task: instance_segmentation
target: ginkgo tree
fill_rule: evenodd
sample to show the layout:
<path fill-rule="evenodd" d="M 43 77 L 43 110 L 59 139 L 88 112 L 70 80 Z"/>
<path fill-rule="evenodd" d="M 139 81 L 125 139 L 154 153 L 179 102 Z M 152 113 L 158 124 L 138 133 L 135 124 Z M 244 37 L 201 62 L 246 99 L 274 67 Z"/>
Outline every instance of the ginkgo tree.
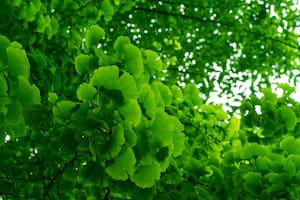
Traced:
<path fill-rule="evenodd" d="M 291 1 L 281 2 L 231 2 L 195 1 L 191 3 L 176 1 L 105 0 L 101 1 L 52 0 L 45 2 L 38 0 L 29 1 L 11 0 L 2 2 L 0 9 L 1 24 L 0 31 L 0 199 L 208 199 L 296 199 L 300 194 L 300 152 L 297 148 L 300 142 L 300 104 L 289 96 L 296 90 L 288 84 L 278 84 L 283 94 L 278 95 L 268 87 L 271 83 L 267 76 L 279 76 L 278 72 L 284 72 L 293 80 L 298 78 L 289 71 L 296 70 L 299 45 L 295 31 L 299 22 L 290 18 L 299 14 Z M 206 103 L 217 79 L 224 93 L 235 94 L 230 89 L 236 82 L 253 78 L 251 89 L 253 93 L 249 96 L 240 93 L 240 105 L 236 114 L 224 111 L 221 105 Z M 214 69 L 221 72 L 212 78 Z M 261 76 L 257 84 L 254 79 Z M 242 78 L 237 77 L 245 70 Z M 277 32 L 278 27 L 285 30 Z"/>

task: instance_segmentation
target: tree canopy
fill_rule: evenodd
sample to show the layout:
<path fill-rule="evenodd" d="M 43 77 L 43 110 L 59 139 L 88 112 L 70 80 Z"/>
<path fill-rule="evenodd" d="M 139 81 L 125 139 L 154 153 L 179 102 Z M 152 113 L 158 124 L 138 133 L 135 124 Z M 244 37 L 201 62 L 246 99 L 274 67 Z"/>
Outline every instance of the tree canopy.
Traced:
<path fill-rule="evenodd" d="M 300 141 L 300 103 L 290 97 L 299 81 L 300 11 L 296 1 L 288 0 L 279 2 L 274 0 L 262 1 L 223 1 L 137 0 L 68 0 L 64 1 L 56 0 L 40 1 L 5 0 L 0 7 L 0 199 L 104 199 L 289 199 L 297 199 L 300 195 L 300 152 L 298 148 Z M 239 104 L 215 104 L 212 99 L 215 92 L 232 99 Z M 274 78 L 286 75 L 292 85 L 277 82 L 275 86 L 283 91 L 280 95 L 273 90 Z M 229 106 L 230 110 L 224 110 L 224 105 Z"/>

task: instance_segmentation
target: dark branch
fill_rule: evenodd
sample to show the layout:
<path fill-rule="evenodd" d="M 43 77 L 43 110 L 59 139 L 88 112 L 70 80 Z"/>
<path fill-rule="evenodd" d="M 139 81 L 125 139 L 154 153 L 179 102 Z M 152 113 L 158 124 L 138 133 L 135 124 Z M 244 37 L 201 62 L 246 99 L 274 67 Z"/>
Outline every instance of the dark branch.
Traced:
<path fill-rule="evenodd" d="M 44 199 L 48 199 L 46 198 L 50 195 L 49 194 L 51 188 L 55 183 L 59 176 L 63 174 L 68 167 L 74 164 L 74 163 L 78 157 L 78 156 L 77 152 L 72 159 L 67 163 L 63 166 L 63 168 L 57 171 L 52 177 L 47 185 L 46 184 L 44 195 Z"/>

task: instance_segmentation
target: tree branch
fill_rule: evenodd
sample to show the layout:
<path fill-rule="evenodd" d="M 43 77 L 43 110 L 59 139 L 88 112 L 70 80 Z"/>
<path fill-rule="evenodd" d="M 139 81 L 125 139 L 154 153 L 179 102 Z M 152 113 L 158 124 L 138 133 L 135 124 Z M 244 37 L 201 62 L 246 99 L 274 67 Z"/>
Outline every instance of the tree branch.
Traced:
<path fill-rule="evenodd" d="M 44 196 L 43 199 L 47 199 L 48 195 L 49 197 L 50 188 L 54 185 L 56 180 L 57 180 L 59 176 L 63 174 L 68 167 L 74 164 L 74 163 L 78 157 L 78 156 L 77 152 L 72 159 L 67 163 L 63 166 L 63 168 L 57 171 L 50 180 L 48 184 L 47 184 L 44 192 Z"/>
<path fill-rule="evenodd" d="M 231 28 L 235 26 L 236 25 L 220 21 L 207 19 L 202 19 L 198 17 L 186 15 L 183 15 L 179 13 L 173 13 L 156 9 L 152 9 L 143 7 L 139 7 L 137 6 L 133 8 L 134 10 L 144 12 L 150 12 L 168 16 L 172 16 L 182 18 L 191 20 L 203 23 L 209 23 L 217 25 L 221 25 L 224 27 Z M 260 37 L 264 39 L 270 40 L 274 42 L 279 43 L 283 45 L 287 46 L 296 50 L 300 50 L 300 46 L 298 45 L 294 45 L 288 42 L 280 40 L 280 39 L 267 36 L 261 33 L 252 31 L 244 28 L 244 29 L 240 30 L 243 32 L 246 32 Z"/>

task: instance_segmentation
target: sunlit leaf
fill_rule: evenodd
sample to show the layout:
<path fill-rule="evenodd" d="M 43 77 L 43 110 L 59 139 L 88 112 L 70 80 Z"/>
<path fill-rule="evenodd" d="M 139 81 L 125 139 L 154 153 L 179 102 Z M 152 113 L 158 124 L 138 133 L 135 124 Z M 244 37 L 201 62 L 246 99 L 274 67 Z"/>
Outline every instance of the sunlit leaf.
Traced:
<path fill-rule="evenodd" d="M 30 67 L 28 59 L 27 59 L 25 51 L 20 48 L 16 48 L 17 45 L 13 46 L 10 46 L 6 48 L 7 55 L 8 61 L 8 68 L 9 76 L 14 78 L 17 79 L 19 75 L 20 76 L 24 76 L 26 78 L 30 77 L 29 76 L 29 73 Z"/>
<path fill-rule="evenodd" d="M 125 103 L 124 105 L 120 106 L 119 110 L 122 116 L 127 120 L 131 122 L 132 122 L 133 125 L 136 126 L 140 123 L 142 114 L 141 111 L 140 107 L 137 102 L 138 101 L 132 100 L 131 99 L 126 102 Z"/>
<path fill-rule="evenodd" d="M 297 123 L 297 117 L 295 113 L 292 109 L 292 108 L 285 106 L 281 106 L 279 109 L 281 116 L 283 119 L 288 130 L 294 130 L 295 127 Z"/>
<path fill-rule="evenodd" d="M 86 37 L 86 44 L 87 48 L 89 48 L 93 45 L 97 45 L 97 44 L 100 40 L 100 38 L 101 40 L 103 36 L 104 38 L 105 33 L 103 29 L 97 25 L 93 25 L 87 30 Z"/>
<path fill-rule="evenodd" d="M 80 55 L 76 56 L 75 61 L 75 66 L 76 72 L 80 75 L 81 75 L 87 70 L 87 66 L 89 58 L 89 56 L 84 54 L 78 54 Z"/>
<path fill-rule="evenodd" d="M 136 185 L 142 188 L 147 188 L 152 187 L 155 183 L 157 181 L 160 179 L 160 173 L 161 171 L 159 163 L 157 161 L 153 160 L 153 163 L 149 165 L 142 166 L 135 171 L 135 172 L 130 178 Z"/>
<path fill-rule="evenodd" d="M 129 175 L 132 175 L 134 172 L 134 168 L 136 161 L 134 153 L 132 149 L 130 148 L 127 149 L 115 159 L 114 163 L 105 169 L 105 172 L 113 178 L 113 179 L 118 180 L 127 180 Z"/>
<path fill-rule="evenodd" d="M 77 96 L 79 100 L 82 100 L 91 101 L 94 95 L 96 94 L 97 90 L 92 86 L 91 85 L 86 83 L 82 83 L 77 90 Z"/>

